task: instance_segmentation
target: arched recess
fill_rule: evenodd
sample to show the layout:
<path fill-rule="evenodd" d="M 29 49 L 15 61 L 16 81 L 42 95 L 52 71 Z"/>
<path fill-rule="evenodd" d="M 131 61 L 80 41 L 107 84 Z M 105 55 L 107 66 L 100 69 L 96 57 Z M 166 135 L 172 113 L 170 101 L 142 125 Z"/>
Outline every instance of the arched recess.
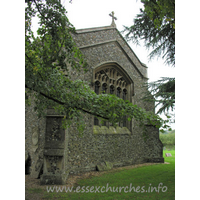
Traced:
<path fill-rule="evenodd" d="M 129 100 L 131 103 L 132 97 L 134 94 L 134 83 L 128 74 L 118 63 L 114 62 L 111 62 L 107 63 L 103 63 L 97 66 L 93 69 L 93 87 L 94 91 L 98 94 L 102 93 L 111 94 L 115 94 L 116 96 L 125 100 Z M 131 132 L 131 122 L 129 122 L 125 117 L 123 121 L 124 122 L 119 123 L 119 127 L 127 127 Z M 107 122 L 101 125 L 97 118 L 94 117 L 94 125 L 101 126 L 106 126 L 108 127 L 113 125 Z"/>

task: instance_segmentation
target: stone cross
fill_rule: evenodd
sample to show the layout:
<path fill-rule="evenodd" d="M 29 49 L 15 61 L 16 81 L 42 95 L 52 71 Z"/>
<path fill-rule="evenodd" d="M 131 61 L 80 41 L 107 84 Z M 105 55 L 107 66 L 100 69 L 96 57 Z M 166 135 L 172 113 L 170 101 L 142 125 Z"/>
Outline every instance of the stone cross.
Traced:
<path fill-rule="evenodd" d="M 111 26 L 117 27 L 116 26 L 116 25 L 114 21 L 114 20 L 118 20 L 117 19 L 114 15 L 114 11 L 113 11 L 108 15 L 112 17 L 112 22 Z"/>

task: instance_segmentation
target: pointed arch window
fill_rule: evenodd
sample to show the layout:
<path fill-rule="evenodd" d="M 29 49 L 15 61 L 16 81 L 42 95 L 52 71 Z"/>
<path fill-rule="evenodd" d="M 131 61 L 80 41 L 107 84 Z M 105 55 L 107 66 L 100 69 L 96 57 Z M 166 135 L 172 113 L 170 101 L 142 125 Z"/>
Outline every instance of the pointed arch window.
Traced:
<path fill-rule="evenodd" d="M 133 83 L 126 72 L 122 70 L 122 68 L 116 64 L 106 64 L 94 70 L 94 90 L 96 94 L 104 93 L 108 94 L 114 94 L 118 97 L 123 99 L 124 100 L 129 100 L 131 103 L 132 97 L 131 99 L 131 94 L 133 94 Z M 130 131 L 131 127 L 131 122 L 127 121 L 127 117 L 124 117 L 123 121 L 119 123 L 120 128 L 121 127 L 127 127 Z M 94 117 L 94 125 L 101 125 L 97 118 Z M 103 124 L 102 125 L 106 125 L 108 127 L 113 125 L 107 122 Z"/>

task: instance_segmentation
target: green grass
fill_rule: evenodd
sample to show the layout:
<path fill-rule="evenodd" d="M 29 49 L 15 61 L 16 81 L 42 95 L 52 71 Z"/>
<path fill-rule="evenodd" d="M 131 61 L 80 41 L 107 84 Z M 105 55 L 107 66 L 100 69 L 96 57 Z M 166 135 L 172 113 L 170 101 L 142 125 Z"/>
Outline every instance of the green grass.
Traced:
<path fill-rule="evenodd" d="M 29 191 L 31 193 L 40 193 L 44 191 L 40 188 L 30 188 Z"/>
<path fill-rule="evenodd" d="M 159 164 L 155 165 L 147 166 L 114 172 L 107 173 L 101 176 L 97 177 L 93 177 L 89 179 L 84 179 L 79 181 L 76 187 L 73 188 L 73 190 L 78 189 L 79 193 L 75 192 L 49 192 L 45 192 L 44 199 L 66 199 L 75 200 L 79 199 L 84 200 L 97 200 L 104 199 L 108 200 L 135 199 L 141 200 L 148 199 L 156 200 L 154 199 L 163 200 L 168 200 L 175 199 L 175 150 L 169 151 L 163 151 L 165 161 L 171 164 Z M 107 192 L 101 193 L 101 187 L 105 186 L 102 190 L 105 191 L 107 185 L 113 189 L 113 187 L 118 188 L 118 192 L 111 192 L 110 189 Z M 153 186 L 157 189 L 159 184 L 163 184 L 159 192 L 157 191 L 150 192 Z M 137 190 L 135 193 L 133 188 L 131 193 L 129 191 L 131 183 Z M 166 152 L 172 153 L 172 157 L 165 157 Z M 124 192 L 124 188 L 119 193 L 119 187 L 126 187 Z M 94 186 L 93 192 L 86 192 L 93 187 Z M 95 187 L 99 187 L 100 185 L 99 192 L 97 192 Z M 88 190 L 85 189 L 88 185 Z M 82 192 L 84 187 L 85 192 Z M 162 192 L 162 188 L 164 192 Z"/>

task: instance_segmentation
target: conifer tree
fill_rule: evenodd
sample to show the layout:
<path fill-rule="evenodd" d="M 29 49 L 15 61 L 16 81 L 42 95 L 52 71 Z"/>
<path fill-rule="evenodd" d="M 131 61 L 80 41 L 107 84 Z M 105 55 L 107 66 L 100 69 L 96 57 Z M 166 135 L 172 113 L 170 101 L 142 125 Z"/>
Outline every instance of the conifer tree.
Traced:
<path fill-rule="evenodd" d="M 157 56 L 162 56 L 166 64 L 172 67 L 175 67 L 175 0 L 141 0 L 144 6 L 144 9 L 140 9 L 140 12 L 134 20 L 134 25 L 129 27 L 125 27 L 126 37 L 127 40 L 132 41 L 136 44 L 139 44 L 139 40 L 143 40 L 147 49 L 154 48 L 149 55 L 150 60 L 151 59 Z M 148 87 L 155 98 L 157 102 L 156 106 L 161 105 L 161 107 L 158 111 L 158 113 L 166 112 L 171 108 L 173 109 L 175 106 L 175 78 L 164 77 L 162 79 L 152 83 L 150 83 Z M 149 99 L 148 94 L 145 99 Z"/>

